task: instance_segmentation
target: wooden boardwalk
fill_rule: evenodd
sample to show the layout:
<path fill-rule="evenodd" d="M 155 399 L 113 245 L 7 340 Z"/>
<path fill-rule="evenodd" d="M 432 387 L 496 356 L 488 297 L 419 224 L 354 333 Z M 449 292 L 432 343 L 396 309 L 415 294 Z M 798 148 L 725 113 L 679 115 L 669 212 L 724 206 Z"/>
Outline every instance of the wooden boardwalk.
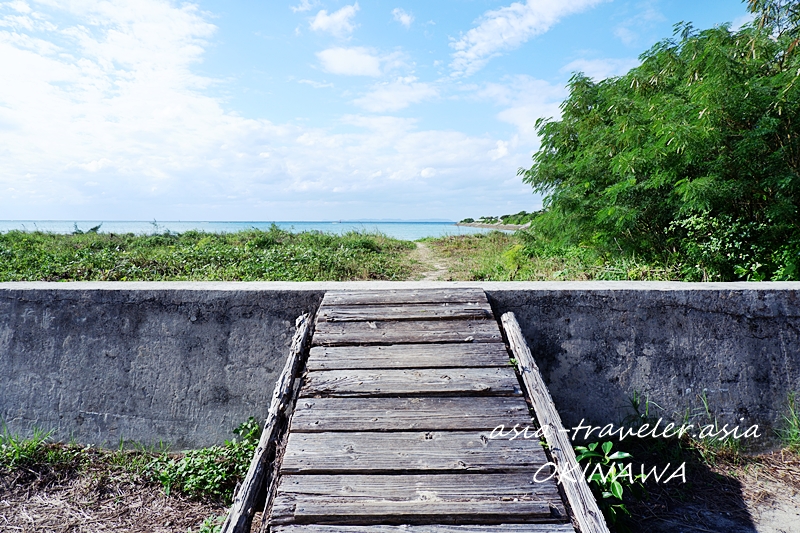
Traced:
<path fill-rule="evenodd" d="M 297 398 L 275 483 L 276 487 L 266 523 L 274 533 L 363 533 L 574 532 L 555 481 L 533 482 L 534 473 L 548 460 L 538 439 L 490 439 L 492 428 L 530 425 L 531 417 L 494 315 L 482 289 L 327 292 L 319 309 L 305 374 Z"/>

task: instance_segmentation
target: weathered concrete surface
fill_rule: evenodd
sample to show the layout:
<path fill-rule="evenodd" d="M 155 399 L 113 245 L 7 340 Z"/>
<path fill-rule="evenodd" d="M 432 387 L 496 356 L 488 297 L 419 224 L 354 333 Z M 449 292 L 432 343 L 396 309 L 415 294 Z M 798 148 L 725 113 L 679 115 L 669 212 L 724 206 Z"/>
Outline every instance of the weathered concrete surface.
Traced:
<path fill-rule="evenodd" d="M 800 290 L 776 290 L 752 286 L 746 289 L 676 290 L 578 290 L 488 291 L 496 308 L 516 314 L 565 423 L 573 425 L 585 418 L 595 424 L 618 423 L 633 412 L 629 401 L 635 389 L 643 393 L 664 409 L 652 408 L 650 413 L 680 422 L 687 416 L 696 424 L 714 423 L 748 426 L 759 423 L 764 437 L 754 445 L 768 446 L 775 436 L 772 430 L 787 412 L 787 397 L 790 391 L 800 391 Z M 706 404 L 712 415 L 707 417 Z"/>
<path fill-rule="evenodd" d="M 230 430 L 249 416 L 265 417 L 272 387 L 286 355 L 295 316 L 315 308 L 326 289 L 470 287 L 485 288 L 497 314 L 514 310 L 567 426 L 585 419 L 599 425 L 623 420 L 633 390 L 644 392 L 664 410 L 655 413 L 679 420 L 703 407 L 703 396 L 721 422 L 758 423 L 766 437 L 785 412 L 787 393 L 800 390 L 800 283 L 718 284 L 600 282 L 526 283 L 325 282 L 318 283 L 0 283 L 0 415 L 15 432 L 27 432 L 32 425 L 55 430 L 57 438 L 74 438 L 80 442 L 115 444 L 121 438 L 147 443 L 168 442 L 179 448 L 218 443 L 231 436 Z"/>
<path fill-rule="evenodd" d="M 163 441 L 179 448 L 216 444 L 233 437 L 231 430 L 252 415 L 264 417 L 292 337 L 295 317 L 318 306 L 321 292 L 271 292 L 155 290 L 65 290 L 53 283 L 52 288 L 31 290 L 0 288 L 0 415 L 12 431 L 25 432 L 33 425 L 55 432 L 56 438 L 81 442 L 114 445 L 124 438 L 151 445 Z"/>

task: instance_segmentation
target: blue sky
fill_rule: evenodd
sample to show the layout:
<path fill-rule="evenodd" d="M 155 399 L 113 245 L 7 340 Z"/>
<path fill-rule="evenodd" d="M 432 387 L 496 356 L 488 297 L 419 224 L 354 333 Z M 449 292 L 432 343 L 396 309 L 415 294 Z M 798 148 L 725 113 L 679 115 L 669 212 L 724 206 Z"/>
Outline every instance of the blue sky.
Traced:
<path fill-rule="evenodd" d="M 691 20 L 698 29 L 728 22 L 738 25 L 747 20 L 744 3 L 734 0 L 534 0 L 346 1 L 329 0 L 172 2 L 168 1 L 14 0 L 0 6 L 0 219 L 129 220 L 226 220 L 446 219 L 505 214 L 538 208 L 542 202 L 516 175 L 539 146 L 532 123 L 539 117 L 556 117 L 571 73 L 580 70 L 598 79 L 623 73 L 637 64 L 637 57 L 657 41 L 671 35 L 674 23 Z"/>

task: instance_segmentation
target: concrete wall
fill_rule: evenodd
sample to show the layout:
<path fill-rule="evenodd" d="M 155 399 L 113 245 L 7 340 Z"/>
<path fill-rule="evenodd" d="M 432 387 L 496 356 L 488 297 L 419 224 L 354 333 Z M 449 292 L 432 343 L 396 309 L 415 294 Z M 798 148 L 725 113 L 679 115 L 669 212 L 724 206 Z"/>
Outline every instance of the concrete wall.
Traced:
<path fill-rule="evenodd" d="M 265 416 L 275 382 L 283 366 L 297 316 L 318 306 L 322 291 L 241 290 L 233 284 L 219 290 L 204 285 L 186 289 L 169 284 L 119 285 L 45 284 L 0 284 L 0 414 L 12 431 L 24 432 L 34 425 L 53 431 L 58 439 L 74 439 L 81 443 L 116 444 L 121 438 L 149 444 L 165 441 L 178 448 L 208 445 L 233 438 L 232 429 L 252 415 Z"/>
<path fill-rule="evenodd" d="M 57 438 L 113 445 L 124 439 L 149 444 L 165 441 L 177 449 L 214 444 L 232 437 L 231 430 L 249 416 L 264 417 L 275 380 L 285 360 L 296 315 L 315 309 L 327 289 L 479 286 L 485 289 L 496 312 L 515 311 L 566 425 L 572 425 L 584 418 L 598 425 L 623 420 L 632 391 L 642 391 L 664 409 L 656 414 L 678 419 L 703 407 L 702 396 L 721 421 L 761 425 L 766 436 L 785 412 L 787 393 L 800 390 L 800 283 L 704 284 L 605 282 L 527 283 L 415 283 L 356 282 L 334 283 L 0 283 L 0 416 L 13 432 L 25 433 L 33 426 L 54 430 Z"/>

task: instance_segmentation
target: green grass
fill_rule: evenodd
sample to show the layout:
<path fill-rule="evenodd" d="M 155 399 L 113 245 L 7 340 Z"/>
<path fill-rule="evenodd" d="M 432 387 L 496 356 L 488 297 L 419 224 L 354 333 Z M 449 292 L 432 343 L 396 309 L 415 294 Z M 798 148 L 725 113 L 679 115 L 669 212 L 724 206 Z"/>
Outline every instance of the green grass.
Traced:
<path fill-rule="evenodd" d="M 141 450 L 104 450 L 89 446 L 51 442 L 51 433 L 34 428 L 30 437 L 23 437 L 10 433 L 4 425 L 0 437 L 0 477 L 15 472 L 20 473 L 23 479 L 36 479 L 55 480 L 67 478 L 73 475 L 95 469 L 98 464 L 104 465 L 106 469 L 129 474 L 135 477 L 148 477 L 148 468 L 157 455 Z"/>
<path fill-rule="evenodd" d="M 11 231 L 0 235 L 0 281 L 165 281 L 170 280 L 263 281 L 390 280 L 407 279 L 411 274 L 411 264 L 408 255 L 414 247 L 414 243 L 389 238 L 380 234 L 351 232 L 340 236 L 317 232 L 290 233 L 273 226 L 270 230 L 264 231 L 254 229 L 235 233 L 219 234 L 192 231 L 181 234 L 169 233 L 150 235 L 87 233 L 67 235 L 38 232 Z"/>
<path fill-rule="evenodd" d="M 792 392 L 788 395 L 787 404 L 787 413 L 783 417 L 783 427 L 778 432 L 783 445 L 787 448 L 796 453 L 800 453 L 800 410 L 796 404 L 797 396 L 797 392 Z"/>

